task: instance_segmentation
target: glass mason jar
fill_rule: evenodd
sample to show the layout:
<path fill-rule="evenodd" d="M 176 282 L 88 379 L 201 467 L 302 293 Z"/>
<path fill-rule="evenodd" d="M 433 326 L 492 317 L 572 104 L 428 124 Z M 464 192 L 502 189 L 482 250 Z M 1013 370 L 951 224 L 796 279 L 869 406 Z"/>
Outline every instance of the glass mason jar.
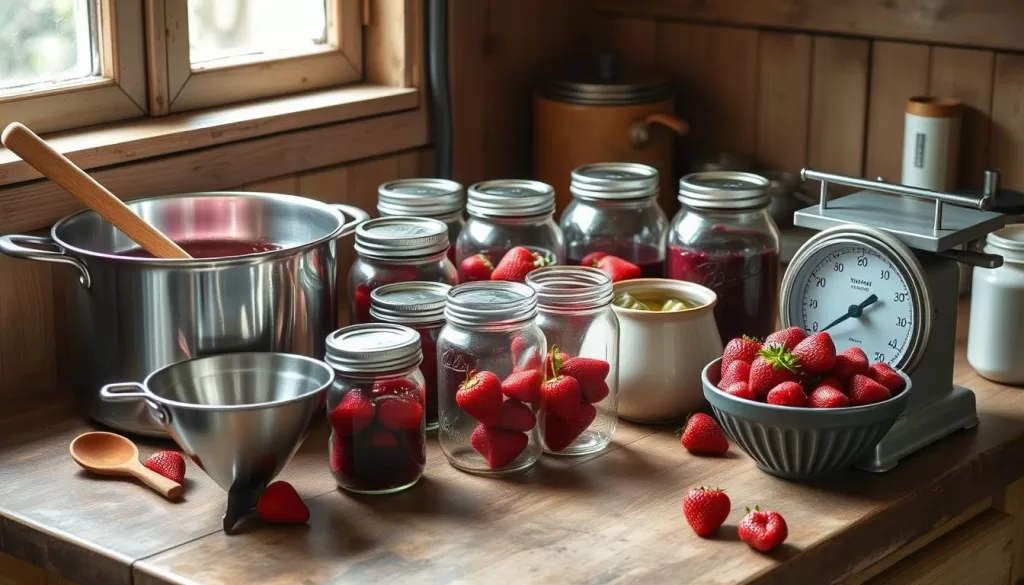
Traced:
<path fill-rule="evenodd" d="M 363 324 L 349 326 L 334 332 L 326 340 L 326 362 L 336 370 L 336 378 L 327 395 L 327 417 L 331 426 L 329 445 L 329 467 L 339 487 L 352 492 L 368 494 L 386 494 L 403 490 L 415 484 L 422 475 L 425 463 L 424 380 L 418 369 L 422 358 L 419 335 L 408 327 L 390 324 Z"/>
<path fill-rule="evenodd" d="M 723 344 L 742 335 L 764 338 L 775 330 L 779 300 L 780 242 L 778 229 L 768 213 L 770 198 L 767 179 L 752 173 L 725 171 L 691 173 L 680 180 L 679 199 L 683 206 L 672 222 L 669 238 L 665 277 L 702 284 L 718 294 L 714 314 Z"/>
<path fill-rule="evenodd" d="M 408 217 L 386 217 L 365 221 L 357 227 L 355 234 L 355 249 L 357 257 L 350 270 L 348 290 L 353 324 L 370 322 L 371 291 L 380 286 L 397 282 L 421 281 L 438 282 L 450 285 L 457 284 L 457 271 L 446 255 L 449 245 L 447 227 L 440 221 L 426 218 Z"/>
<path fill-rule="evenodd" d="M 495 475 L 520 471 L 532 467 L 542 451 L 537 420 L 542 382 L 542 359 L 546 350 L 545 337 L 536 324 L 537 300 L 534 290 L 525 284 L 503 281 L 486 281 L 460 285 L 449 290 L 445 310 L 446 323 L 438 339 L 439 385 L 439 443 L 450 464 L 463 471 Z"/>
<path fill-rule="evenodd" d="M 639 266 L 643 278 L 659 278 L 663 277 L 665 249 L 668 221 L 665 214 L 657 203 L 659 179 L 658 171 L 650 166 L 634 163 L 600 163 L 579 167 L 572 172 L 570 187 L 573 199 L 563 212 L 560 224 L 566 241 L 568 263 L 578 265 L 589 255 L 596 252 L 617 256 Z"/>
<path fill-rule="evenodd" d="M 377 209 L 381 217 L 407 216 L 422 217 L 439 220 L 447 225 L 450 243 L 457 242 L 458 235 L 465 223 L 463 215 L 464 201 L 464 190 L 462 185 L 454 181 L 436 178 L 411 178 L 390 181 L 379 186 Z M 455 246 L 448 249 L 448 258 L 455 263 Z"/>
<path fill-rule="evenodd" d="M 477 254 L 485 255 L 493 267 L 497 265 L 505 254 L 513 247 L 522 246 L 530 249 L 548 260 L 548 264 L 565 262 L 564 240 L 560 227 L 554 222 L 555 196 L 552 186 L 541 182 L 529 180 L 497 180 L 478 183 L 469 188 L 466 208 L 469 218 L 458 239 L 456 247 L 457 265 L 461 267 L 466 259 Z M 468 281 L 460 269 L 461 282 Z"/>
<path fill-rule="evenodd" d="M 447 284 L 431 282 L 407 282 L 387 285 L 374 289 L 371 293 L 370 317 L 375 322 L 399 324 L 412 328 L 419 333 L 423 356 L 420 371 L 425 381 L 426 430 L 432 431 L 438 428 L 437 341 L 441 330 L 445 323 L 444 310 L 447 294 L 451 287 Z"/>
<path fill-rule="evenodd" d="M 564 390 L 568 394 L 578 394 L 578 400 L 560 400 L 556 403 L 542 400 L 541 434 L 546 452 L 563 455 L 581 455 L 603 450 L 611 440 L 617 425 L 618 355 L 619 330 L 617 318 L 612 310 L 613 286 L 609 275 L 593 267 L 555 266 L 535 270 L 527 276 L 527 284 L 536 291 L 538 302 L 537 325 L 545 335 L 548 347 L 546 376 L 564 376 L 573 380 L 565 382 L 571 390 Z"/>

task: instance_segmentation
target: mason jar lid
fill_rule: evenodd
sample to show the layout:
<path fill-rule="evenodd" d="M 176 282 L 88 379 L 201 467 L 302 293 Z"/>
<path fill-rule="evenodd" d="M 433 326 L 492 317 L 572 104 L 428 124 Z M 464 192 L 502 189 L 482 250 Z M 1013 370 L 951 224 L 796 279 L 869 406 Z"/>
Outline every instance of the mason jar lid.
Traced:
<path fill-rule="evenodd" d="M 449 246 L 448 226 L 437 220 L 418 217 L 384 217 L 364 221 L 355 230 L 355 251 L 362 256 L 378 258 L 407 258 L 433 255 L 447 250 Z"/>
<path fill-rule="evenodd" d="M 379 186 L 377 209 L 382 216 L 407 216 L 430 217 L 446 216 L 462 211 L 464 204 L 464 191 L 462 185 L 454 181 L 434 178 L 410 178 L 390 181 Z"/>
<path fill-rule="evenodd" d="M 555 195 L 553 187 L 543 182 L 531 180 L 510 179 L 486 181 L 472 185 L 469 190 L 466 208 L 469 214 L 481 218 L 504 217 L 529 217 L 554 213 L 555 206 Z"/>
<path fill-rule="evenodd" d="M 693 173 L 682 177 L 679 184 L 679 201 L 692 208 L 701 209 L 747 209 L 767 206 L 770 202 L 769 183 L 767 178 L 753 173 L 734 171 L 709 171 Z"/>
<path fill-rule="evenodd" d="M 440 322 L 444 320 L 444 311 L 447 295 L 452 286 L 443 283 L 414 281 L 389 284 L 374 289 L 371 294 L 370 316 L 376 320 L 390 323 L 409 324 L 419 324 Z"/>
<path fill-rule="evenodd" d="M 330 334 L 326 340 L 326 362 L 340 372 L 366 374 L 391 372 L 415 368 L 422 360 L 420 337 L 416 331 L 402 325 L 392 324 L 369 323 L 345 327 Z"/>
<path fill-rule="evenodd" d="M 657 169 L 644 164 L 623 162 L 599 163 L 581 166 L 572 171 L 571 176 L 570 191 L 574 197 L 592 200 L 619 200 L 643 198 L 657 195 L 659 186 Z"/>
<path fill-rule="evenodd" d="M 551 266 L 531 271 L 526 278 L 526 283 L 536 291 L 539 311 L 551 310 L 568 312 L 588 310 L 610 305 L 614 297 L 611 277 L 603 271 L 593 267 L 575 266 Z"/>
<path fill-rule="evenodd" d="M 537 296 L 532 288 L 524 284 L 506 281 L 480 281 L 459 285 L 449 290 L 445 310 L 445 318 L 449 323 L 469 327 L 496 325 L 509 325 L 533 319 L 537 312 Z"/>

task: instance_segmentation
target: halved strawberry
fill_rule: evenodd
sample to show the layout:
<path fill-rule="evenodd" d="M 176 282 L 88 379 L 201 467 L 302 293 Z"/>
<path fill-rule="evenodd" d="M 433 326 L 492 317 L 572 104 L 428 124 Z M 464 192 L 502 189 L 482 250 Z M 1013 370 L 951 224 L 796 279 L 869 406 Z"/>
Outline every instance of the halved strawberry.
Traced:
<path fill-rule="evenodd" d="M 180 484 L 183 482 L 185 475 L 185 462 L 183 456 L 179 453 L 175 451 L 158 451 L 149 456 L 145 461 L 143 465 L 149 469 Z"/>

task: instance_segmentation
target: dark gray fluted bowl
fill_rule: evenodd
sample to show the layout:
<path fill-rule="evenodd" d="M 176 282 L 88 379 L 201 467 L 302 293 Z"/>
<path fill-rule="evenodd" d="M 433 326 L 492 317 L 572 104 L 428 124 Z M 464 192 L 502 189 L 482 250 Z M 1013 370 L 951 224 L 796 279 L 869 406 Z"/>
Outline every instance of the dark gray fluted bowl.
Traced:
<path fill-rule="evenodd" d="M 849 467 L 875 447 L 905 409 L 911 388 L 911 381 L 905 373 L 898 371 L 906 384 L 904 391 L 886 401 L 870 405 L 833 409 L 796 408 L 751 401 L 729 395 L 715 387 L 720 378 L 720 357 L 707 365 L 702 372 L 704 395 L 726 433 L 744 451 L 755 460 L 758 467 L 769 474 L 792 480 L 818 480 Z"/>

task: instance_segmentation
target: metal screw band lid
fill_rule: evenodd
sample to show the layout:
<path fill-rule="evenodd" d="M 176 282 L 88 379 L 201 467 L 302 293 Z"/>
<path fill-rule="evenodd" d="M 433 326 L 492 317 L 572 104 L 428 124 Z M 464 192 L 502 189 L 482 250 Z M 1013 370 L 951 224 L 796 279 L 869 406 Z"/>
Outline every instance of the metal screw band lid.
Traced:
<path fill-rule="evenodd" d="M 709 171 L 693 173 L 682 177 L 679 184 L 679 200 L 686 206 L 697 209 L 718 209 L 723 210 L 765 207 L 770 203 L 769 182 L 767 178 L 753 173 L 733 171 Z"/>
<path fill-rule="evenodd" d="M 555 211 L 555 195 L 553 187 L 545 183 L 531 180 L 494 180 L 474 184 L 469 189 L 466 209 L 470 215 L 482 218 L 509 217 L 528 217 L 551 214 Z"/>
<path fill-rule="evenodd" d="M 591 164 L 576 168 L 571 175 L 570 191 L 574 197 L 587 200 L 621 200 L 651 197 L 658 194 L 659 181 L 657 169 L 644 164 L 615 162 Z"/>
<path fill-rule="evenodd" d="M 447 179 L 427 178 L 412 178 L 389 181 L 379 186 L 377 209 L 382 216 L 400 216 L 441 217 L 460 212 L 464 206 L 464 190 L 461 184 Z"/>
<path fill-rule="evenodd" d="M 526 283 L 536 291 L 538 299 L 538 311 L 566 312 L 588 310 L 610 305 L 614 297 L 611 277 L 603 271 L 593 267 L 577 266 L 552 266 L 533 270 L 526 276 Z"/>
<path fill-rule="evenodd" d="M 454 287 L 449 291 L 444 315 L 448 323 L 469 327 L 497 325 L 509 325 L 533 319 L 537 313 L 537 296 L 532 288 L 524 284 L 505 281 L 483 281 L 467 283 Z"/>
<path fill-rule="evenodd" d="M 326 362 L 340 372 L 366 374 L 392 372 L 414 368 L 420 364 L 422 357 L 419 333 L 403 325 L 370 323 L 349 326 L 331 333 L 326 340 Z"/>
<path fill-rule="evenodd" d="M 444 283 L 415 281 L 389 284 L 374 289 L 371 294 L 370 316 L 377 321 L 404 324 L 421 324 L 443 322 L 447 294 L 452 287 Z"/>
<path fill-rule="evenodd" d="M 435 255 L 448 249 L 449 243 L 447 226 L 438 220 L 416 217 L 383 217 L 365 221 L 358 226 L 355 233 L 355 251 L 362 256 L 377 258 L 408 258 Z"/>

